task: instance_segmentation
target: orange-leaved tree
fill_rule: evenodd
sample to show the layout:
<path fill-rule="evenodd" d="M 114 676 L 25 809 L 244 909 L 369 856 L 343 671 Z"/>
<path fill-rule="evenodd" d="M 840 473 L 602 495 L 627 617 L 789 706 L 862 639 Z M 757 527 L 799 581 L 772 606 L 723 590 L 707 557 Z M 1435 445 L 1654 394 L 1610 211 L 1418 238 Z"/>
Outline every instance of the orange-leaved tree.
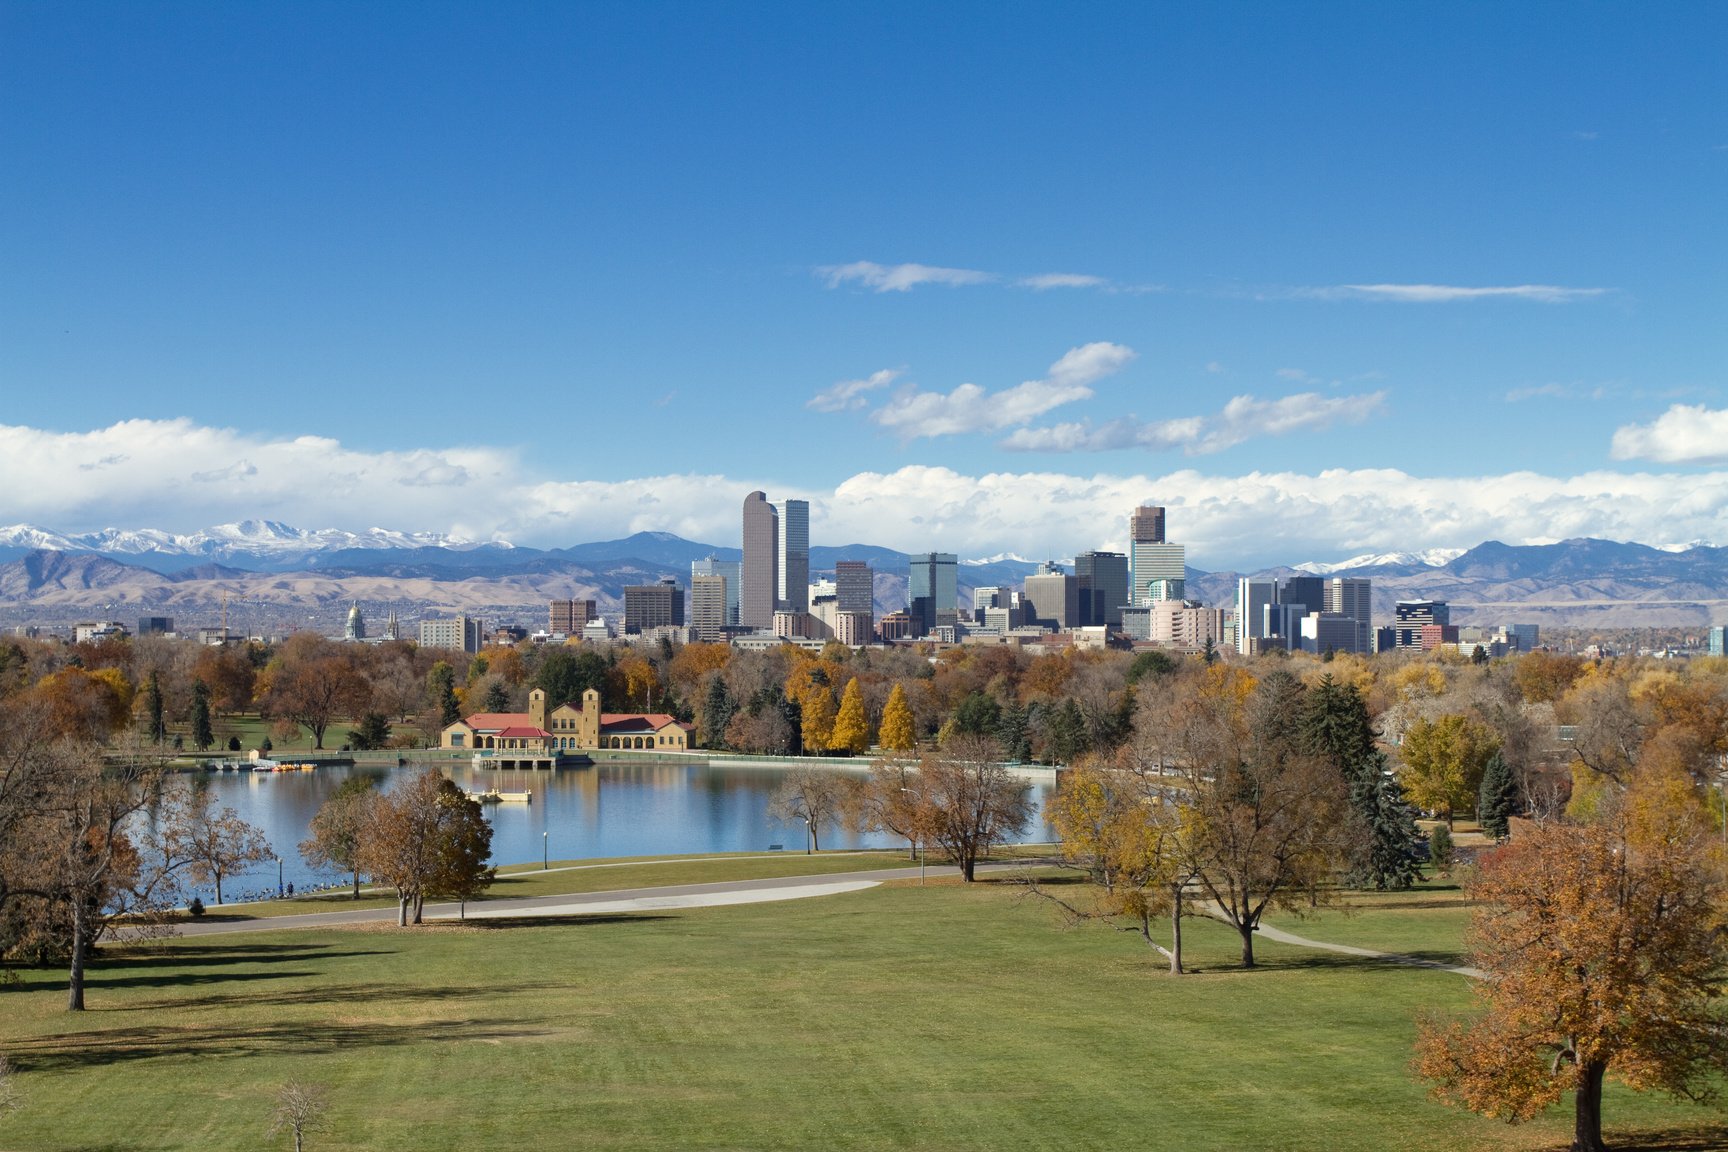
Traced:
<path fill-rule="evenodd" d="M 1532 1118 L 1569 1091 L 1575 1093 L 1574 1150 L 1592 1152 L 1605 1148 L 1601 1132 L 1602 1084 L 1610 1071 L 1634 1089 L 1659 1089 L 1697 1100 L 1713 1093 L 1713 1075 L 1728 1071 L 1728 1019 L 1718 998 L 1728 985 L 1728 862 L 1702 802 L 1682 775 L 1639 771 L 1626 789 L 1601 805 L 1594 823 L 1538 825 L 1486 856 L 1467 890 L 1479 904 L 1471 934 L 1474 962 L 1487 976 L 1476 988 L 1479 1013 L 1468 1021 L 1427 1020 L 1422 1027 L 1414 1066 L 1444 1100 L 1514 1122 Z"/>

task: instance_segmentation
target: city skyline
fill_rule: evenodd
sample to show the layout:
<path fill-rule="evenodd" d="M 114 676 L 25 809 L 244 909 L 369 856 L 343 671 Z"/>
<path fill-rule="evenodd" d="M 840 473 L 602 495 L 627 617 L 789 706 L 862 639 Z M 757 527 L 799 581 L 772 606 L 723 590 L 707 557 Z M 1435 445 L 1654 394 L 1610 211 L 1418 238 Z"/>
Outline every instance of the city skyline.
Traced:
<path fill-rule="evenodd" d="M 0 146 L 10 158 L 0 223 L 10 273 L 0 285 L 0 524 L 191 531 L 248 518 L 356 530 L 377 526 L 547 547 L 653 530 L 730 545 L 743 491 L 806 501 L 823 541 L 1037 557 L 1126 548 L 1122 507 L 1168 507 L 1193 564 L 1207 569 L 1591 535 L 1663 546 L 1728 542 L 1728 417 L 1719 269 L 1728 250 L 1728 82 L 1714 58 L 1728 19 L 1720 6 L 1218 8 L 945 6 L 845 12 L 756 3 L 662 17 L 656 8 L 427 6 L 411 21 L 395 10 L 168 4 L 147 8 L 10 6 L 0 13 Z"/>

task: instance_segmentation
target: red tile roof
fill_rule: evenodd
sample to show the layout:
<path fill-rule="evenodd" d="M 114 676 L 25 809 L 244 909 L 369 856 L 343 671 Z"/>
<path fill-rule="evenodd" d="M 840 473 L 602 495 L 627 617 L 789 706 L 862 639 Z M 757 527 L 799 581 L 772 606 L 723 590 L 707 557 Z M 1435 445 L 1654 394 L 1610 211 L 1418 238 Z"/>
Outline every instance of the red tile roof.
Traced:
<path fill-rule="evenodd" d="M 465 723 L 476 730 L 491 731 L 513 727 L 532 726 L 532 717 L 527 713 L 476 713 L 465 718 Z"/>
<path fill-rule="evenodd" d="M 498 738 L 547 739 L 550 734 L 541 729 L 530 726 L 511 726 L 503 729 L 495 734 Z"/>
<path fill-rule="evenodd" d="M 693 731 L 693 726 L 681 724 L 668 714 L 618 714 L 602 713 L 601 718 L 601 731 L 606 732 L 643 732 L 658 731 L 669 726 L 677 726 Z"/>

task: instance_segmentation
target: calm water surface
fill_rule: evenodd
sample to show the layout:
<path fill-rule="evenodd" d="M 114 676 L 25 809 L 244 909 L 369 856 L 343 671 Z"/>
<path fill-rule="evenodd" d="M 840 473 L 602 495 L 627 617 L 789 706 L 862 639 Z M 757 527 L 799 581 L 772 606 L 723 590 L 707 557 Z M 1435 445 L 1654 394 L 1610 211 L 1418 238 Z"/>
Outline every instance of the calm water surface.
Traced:
<path fill-rule="evenodd" d="M 484 807 L 493 828 L 493 862 L 505 864 L 565 859 L 755 851 L 782 844 L 788 852 L 804 848 L 803 823 L 781 824 L 770 819 L 765 809 L 785 770 L 769 768 L 712 767 L 690 762 L 612 763 L 546 772 L 475 771 L 461 762 L 437 767 L 466 789 L 533 790 L 532 804 L 492 804 Z M 282 860 L 281 877 L 301 889 L 343 878 L 308 868 L 297 851 L 319 806 L 352 774 L 369 775 L 387 789 L 394 778 L 421 768 L 331 767 L 309 772 L 269 773 L 206 773 L 188 778 L 195 787 L 209 788 L 215 807 L 233 807 L 244 820 L 261 828 Z M 224 883 L 224 896 L 232 901 L 248 890 L 275 892 L 278 866 L 272 863 Z M 821 840 L 823 848 L 904 846 L 896 837 L 826 829 Z M 1049 839 L 1041 814 L 1049 786 L 1034 783 L 1031 796 L 1039 812 L 1027 836 L 1032 839 Z"/>

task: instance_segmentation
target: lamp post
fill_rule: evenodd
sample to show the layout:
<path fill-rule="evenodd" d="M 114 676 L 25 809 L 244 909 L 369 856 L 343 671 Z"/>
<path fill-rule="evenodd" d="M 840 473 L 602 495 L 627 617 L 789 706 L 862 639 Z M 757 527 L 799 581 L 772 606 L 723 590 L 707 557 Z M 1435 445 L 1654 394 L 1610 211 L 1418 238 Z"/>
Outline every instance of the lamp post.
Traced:
<path fill-rule="evenodd" d="M 810 819 L 805 816 L 797 817 L 806 824 L 806 855 L 812 854 L 811 842 L 812 840 L 812 828 Z"/>
<path fill-rule="evenodd" d="M 549 849 L 548 832 L 543 831 L 543 871 L 549 871 Z"/>
<path fill-rule="evenodd" d="M 281 857 L 277 855 L 276 859 L 278 864 L 278 897 L 280 898 L 284 895 L 283 872 L 283 862 Z"/>
<path fill-rule="evenodd" d="M 916 829 L 913 841 L 914 857 L 918 860 L 920 867 L 920 886 L 924 886 L 925 878 L 925 857 L 921 850 L 921 829 Z M 916 796 L 915 790 L 902 786 L 899 791 Z"/>

